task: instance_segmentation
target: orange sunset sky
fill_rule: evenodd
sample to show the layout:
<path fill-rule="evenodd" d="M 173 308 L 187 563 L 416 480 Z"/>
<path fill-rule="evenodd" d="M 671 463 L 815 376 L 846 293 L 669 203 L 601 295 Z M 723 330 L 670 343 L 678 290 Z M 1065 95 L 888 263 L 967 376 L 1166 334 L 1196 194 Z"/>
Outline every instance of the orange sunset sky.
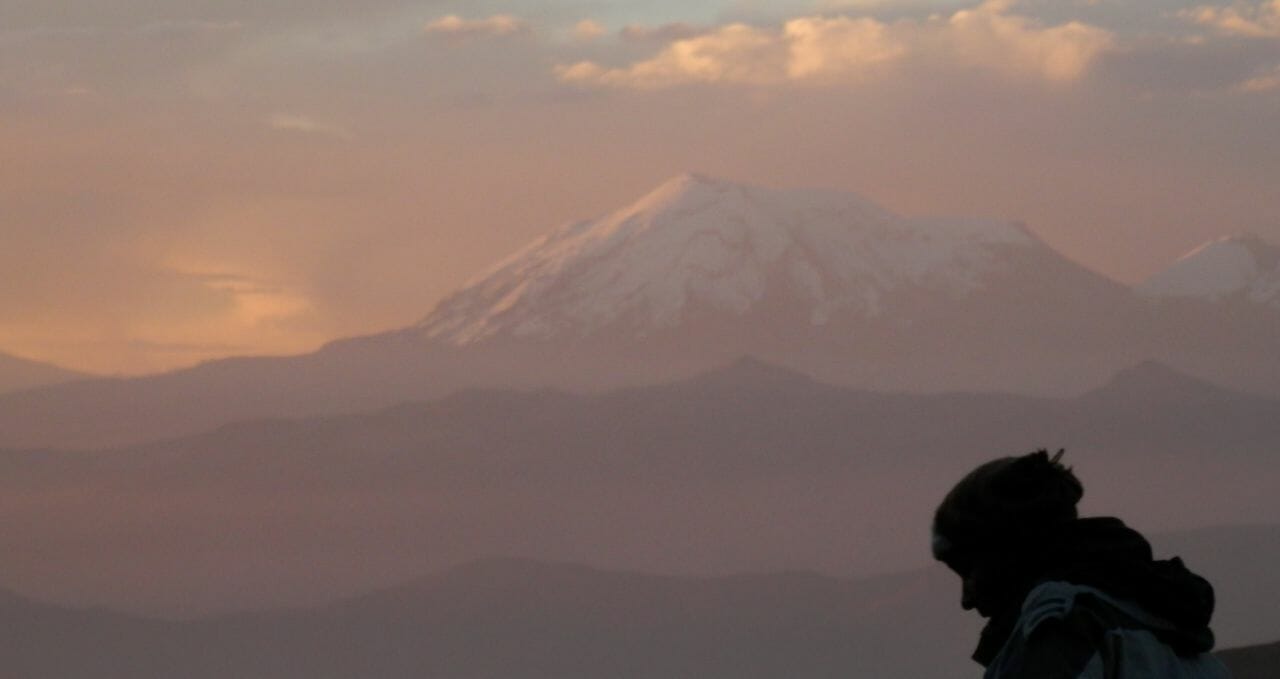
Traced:
<path fill-rule="evenodd" d="M 1196 0 L 991 0 L 984 2 L 866 0 L 646 2 L 619 0 L 305 2 L 301 0 L 7 0 L 0 16 L 0 351 L 93 372 L 131 375 L 228 355 L 304 352 L 332 339 L 409 325 L 477 271 L 556 225 L 617 208 L 686 169 L 762 185 L 829 187 L 854 191 L 900 213 L 1015 218 L 1069 257 L 1122 282 L 1136 283 L 1207 239 L 1247 231 L 1280 242 L 1280 0 L 1209 4 Z"/>

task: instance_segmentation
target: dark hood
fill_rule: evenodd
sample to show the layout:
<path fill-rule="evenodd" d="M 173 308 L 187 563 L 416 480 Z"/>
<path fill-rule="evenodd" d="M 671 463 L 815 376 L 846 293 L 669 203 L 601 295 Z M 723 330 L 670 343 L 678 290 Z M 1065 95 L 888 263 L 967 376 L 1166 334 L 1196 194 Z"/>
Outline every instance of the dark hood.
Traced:
<path fill-rule="evenodd" d="M 1167 627 L 1150 627 L 1153 633 L 1180 655 L 1189 656 L 1211 650 L 1215 641 L 1209 626 L 1215 604 L 1213 588 L 1206 580 L 1187 569 L 1180 559 L 1155 560 L 1149 542 L 1117 518 L 1077 519 L 1046 537 L 1024 555 L 1022 571 L 1016 575 L 1018 595 L 992 619 L 984 630 L 974 658 L 985 666 L 995 657 L 1016 625 L 1022 600 L 1036 584 L 1049 581 L 1063 581 L 1095 588 L 1115 598 L 1134 602 L 1149 613 L 1169 623 Z"/>

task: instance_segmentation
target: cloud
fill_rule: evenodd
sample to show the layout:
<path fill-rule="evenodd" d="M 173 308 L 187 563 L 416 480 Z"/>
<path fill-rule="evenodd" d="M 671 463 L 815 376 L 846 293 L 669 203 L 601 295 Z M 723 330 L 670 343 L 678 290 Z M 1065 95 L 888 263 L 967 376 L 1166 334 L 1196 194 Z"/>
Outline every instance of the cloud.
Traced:
<path fill-rule="evenodd" d="M 741 24 L 730 24 L 706 35 L 675 41 L 654 58 L 623 69 L 604 69 L 591 62 L 583 62 L 557 70 L 558 77 L 567 82 L 645 89 L 654 89 L 692 83 L 718 83 L 764 85 L 775 84 L 786 80 L 787 46 L 783 38 L 772 31 Z"/>
<path fill-rule="evenodd" d="M 888 25 L 869 18 L 852 19 L 842 17 L 833 19 L 815 18 L 802 18 L 787 22 L 784 28 L 784 35 L 789 47 L 787 74 L 793 80 L 825 77 L 837 78 L 862 72 L 868 67 L 896 60 L 908 53 L 908 46 L 904 41 L 893 35 Z"/>
<path fill-rule="evenodd" d="M 305 116 L 283 113 L 277 113 L 268 118 L 267 122 L 268 126 L 275 130 L 333 137 L 346 140 L 352 139 L 352 135 L 343 127 L 328 123 L 321 122 Z"/>
<path fill-rule="evenodd" d="M 907 48 L 893 37 L 885 24 L 869 18 L 852 19 L 844 17 L 830 19 L 816 17 L 789 20 L 780 31 L 754 27 L 744 24 L 729 24 L 704 35 L 676 40 L 655 57 L 625 69 L 605 69 L 591 62 L 584 62 L 561 68 L 556 72 L 563 82 L 649 89 L 696 83 L 719 83 L 745 85 L 773 85 L 791 81 L 809 81 L 827 78 L 851 76 L 864 69 L 894 60 L 905 54 Z"/>
<path fill-rule="evenodd" d="M 817 4 L 817 8 L 822 11 L 867 11 L 883 9 L 891 6 L 895 4 L 895 0 L 823 0 Z"/>
<path fill-rule="evenodd" d="M 951 52 L 967 63 L 996 70 L 1037 74 L 1049 80 L 1068 81 L 1081 77 L 1099 55 L 1114 47 L 1115 41 L 1113 34 L 1101 28 L 1074 21 L 1051 27 L 1043 27 L 1033 19 L 1007 13 L 1014 3 L 1009 0 L 988 0 L 974 9 L 958 11 L 950 17 L 943 35 Z"/>
<path fill-rule="evenodd" d="M 427 24 L 423 29 L 427 34 L 461 38 L 490 37 L 504 37 L 531 32 L 531 28 L 526 22 L 512 15 L 506 14 L 497 14 L 483 19 L 464 19 L 456 15 L 446 15 Z"/>
<path fill-rule="evenodd" d="M 584 41 L 590 41 L 601 37 L 608 32 L 606 28 L 598 22 L 591 19 L 583 19 L 575 24 L 572 30 L 572 34 L 576 39 Z"/>
<path fill-rule="evenodd" d="M 1165 37 L 1153 36 L 1129 41 L 1122 50 L 1107 56 L 1104 79 L 1119 90 L 1138 93 L 1142 96 L 1218 96 L 1240 91 L 1242 83 L 1265 75 L 1280 59 L 1280 46 L 1264 41 L 1221 39 L 1207 39 L 1202 36 Z"/>
<path fill-rule="evenodd" d="M 91 261 L 85 257 L 76 258 L 76 271 L 52 271 L 42 280 L 44 300 L 32 301 L 16 299 L 12 293 L 1 300 L 10 316 L 0 323 L 0 342 L 8 349 L 61 364 L 102 373 L 143 373 L 234 353 L 296 352 L 317 346 L 322 338 L 313 336 L 299 343 L 294 327 L 313 321 L 317 312 L 314 302 L 301 291 L 246 276 L 211 274 L 191 274 L 134 256 L 128 261 Z M 52 308 L 24 310 L 42 301 L 53 304 Z M 118 247 L 112 254 L 119 257 L 123 250 Z"/>
<path fill-rule="evenodd" d="M 887 23 L 870 17 L 804 17 L 788 20 L 779 30 L 737 23 L 723 26 L 705 34 L 672 40 L 658 55 L 622 68 L 607 68 L 589 60 L 556 68 L 559 80 L 577 85 L 649 89 L 701 83 L 763 86 L 790 83 L 820 83 L 857 80 L 875 75 L 888 65 L 914 55 L 946 66 L 957 63 L 992 71 L 1029 75 L 1052 81 L 1069 81 L 1081 78 L 1100 55 L 1114 47 L 1114 35 L 1101 28 L 1074 21 L 1047 27 L 1033 19 L 1010 13 L 1010 0 L 990 0 L 974 8 L 958 11 L 949 17 Z"/>
<path fill-rule="evenodd" d="M 1238 89 L 1245 92 L 1265 92 L 1274 91 L 1280 89 L 1280 65 L 1277 65 L 1268 71 L 1240 83 Z"/>
<path fill-rule="evenodd" d="M 1210 26 L 1223 33 L 1253 38 L 1280 38 L 1280 0 L 1272 0 L 1257 5 L 1237 4 L 1229 7 L 1201 6 L 1182 11 L 1180 15 L 1185 19 L 1204 25 Z"/>
<path fill-rule="evenodd" d="M 244 275 L 217 273 L 186 273 L 189 277 L 216 293 L 226 294 L 230 301 L 230 308 L 220 323 L 247 328 L 252 328 L 308 314 L 314 311 L 314 305 L 304 294 Z M 174 271 L 180 275 L 186 272 Z"/>

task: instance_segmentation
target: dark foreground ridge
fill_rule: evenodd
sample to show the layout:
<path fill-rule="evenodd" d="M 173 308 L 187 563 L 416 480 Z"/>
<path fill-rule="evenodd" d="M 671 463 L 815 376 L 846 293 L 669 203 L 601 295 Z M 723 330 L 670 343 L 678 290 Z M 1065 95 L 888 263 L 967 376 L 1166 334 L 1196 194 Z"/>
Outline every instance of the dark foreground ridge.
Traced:
<path fill-rule="evenodd" d="M 1234 679 L 1273 679 L 1280 675 L 1280 642 L 1226 650 L 1218 655 L 1232 672 Z"/>
<path fill-rule="evenodd" d="M 953 679 L 976 674 L 967 654 L 977 625 L 954 604 L 954 578 L 942 568 L 864 579 L 849 579 L 794 572 L 714 577 L 657 576 L 519 559 L 491 559 L 473 563 L 401 586 L 314 608 L 232 615 L 192 621 L 155 620 L 103 610 L 61 608 L 0 593 L 0 625 L 22 633 L 0 635 L 0 653 L 9 676 L 49 679 L 222 679 L 260 676 L 281 679 L 423 679 L 461 677 L 476 679 L 575 679 L 660 677 L 678 679 L 820 679 L 909 676 L 918 679 Z M 1280 644 L 1229 651 L 1225 656 L 1239 679 L 1273 679 Z"/>
<path fill-rule="evenodd" d="M 237 615 L 187 622 L 150 620 L 102 610 L 74 610 L 49 606 L 14 597 L 0 597 L 0 625 L 23 633 L 0 635 L 0 652 L 7 676 L 49 679 L 224 679 L 246 677 L 289 679 L 448 679 L 596 679 L 600 677 L 739 678 L 757 679 L 898 676 L 940 679 L 963 675 L 966 663 L 962 637 L 973 632 L 952 618 L 922 619 L 910 601 L 941 599 L 950 584 L 937 570 L 861 581 L 794 573 L 702 578 L 643 575 L 521 560 L 487 560 L 404 586 L 313 609 Z M 928 654 L 915 648 L 922 637 L 933 640 Z M 946 640 L 949 629 L 964 630 L 954 644 Z"/>

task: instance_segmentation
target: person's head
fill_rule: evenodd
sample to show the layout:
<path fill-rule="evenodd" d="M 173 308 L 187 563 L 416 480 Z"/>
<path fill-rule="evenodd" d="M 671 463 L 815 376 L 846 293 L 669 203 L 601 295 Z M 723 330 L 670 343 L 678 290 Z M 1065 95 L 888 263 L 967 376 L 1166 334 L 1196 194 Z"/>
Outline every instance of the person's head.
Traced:
<path fill-rule="evenodd" d="M 955 571 L 963 580 L 962 606 L 967 610 L 976 608 L 983 616 L 992 616 L 1000 606 L 1008 605 L 1040 565 L 1037 561 L 1044 544 L 1078 516 L 1076 506 L 1083 494 L 1082 486 L 1071 470 L 1060 463 L 1062 451 L 1051 458 L 1044 449 L 1024 456 L 1002 458 L 983 464 L 965 476 L 945 497 L 934 516 L 932 543 L 934 557 Z"/>

